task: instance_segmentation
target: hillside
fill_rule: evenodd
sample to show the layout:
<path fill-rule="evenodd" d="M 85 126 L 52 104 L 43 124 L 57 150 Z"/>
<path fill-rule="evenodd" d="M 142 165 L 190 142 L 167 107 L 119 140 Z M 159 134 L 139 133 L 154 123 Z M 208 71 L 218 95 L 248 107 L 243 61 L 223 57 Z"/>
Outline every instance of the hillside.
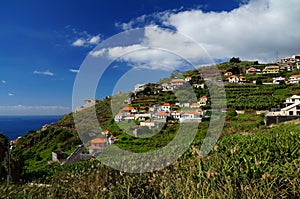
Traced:
<path fill-rule="evenodd" d="M 57 123 L 49 125 L 45 128 L 31 131 L 19 140 L 12 152 L 12 177 L 15 184 L 8 188 L 0 184 L 0 195 L 6 196 L 43 198 L 47 197 L 58 198 L 68 196 L 68 198 L 92 198 L 96 196 L 103 198 L 111 197 L 120 198 L 126 197 L 133 198 L 171 198 L 183 196 L 193 198 L 211 197 L 216 198 L 266 198 L 279 197 L 296 198 L 300 196 L 299 166 L 300 154 L 300 135 L 299 120 L 268 127 L 264 125 L 264 116 L 255 114 L 255 110 L 267 110 L 274 107 L 282 107 L 285 98 L 294 94 L 300 94 L 299 84 L 289 85 L 282 84 L 272 85 L 248 84 L 225 84 L 227 106 L 226 119 L 221 137 L 211 153 L 206 157 L 200 158 L 199 150 L 207 132 L 209 121 L 204 121 L 199 124 L 196 136 L 188 150 L 174 163 L 163 169 L 151 173 L 139 174 L 131 174 L 114 170 L 94 159 L 69 165 L 61 165 L 57 163 L 51 163 L 51 153 L 63 151 L 69 155 L 81 142 L 74 123 L 73 114 L 66 114 Z M 137 138 L 131 135 L 127 131 L 132 131 L 128 121 L 116 122 L 112 113 L 124 105 L 124 99 L 130 98 L 130 106 L 134 107 L 138 112 L 148 112 L 149 108 L 158 104 L 169 103 L 174 104 L 179 101 L 172 91 L 163 91 L 160 83 L 169 82 L 172 78 L 168 78 L 157 83 L 146 84 L 143 91 L 126 93 L 96 101 L 95 107 L 98 122 L 102 130 L 106 129 L 119 140 L 113 145 L 130 152 L 142 153 L 159 149 L 167 145 L 175 136 L 180 125 L 177 120 L 168 120 L 157 134 L 148 138 Z M 89 140 L 101 134 L 100 129 L 92 126 L 91 119 L 92 108 L 87 108 L 75 114 L 76 120 L 85 133 L 80 135 L 81 139 Z M 175 75 L 173 78 L 180 78 L 191 76 L 190 85 L 205 83 L 199 71 L 194 70 Z M 226 72 L 234 67 L 245 68 L 255 65 L 265 67 L 256 63 L 243 61 L 236 63 L 229 62 L 217 65 L 220 69 Z M 198 99 L 204 96 L 210 97 L 209 92 L 206 85 L 193 88 Z M 209 103 L 201 107 L 205 111 L 210 109 Z M 187 107 L 172 106 L 176 110 L 183 110 Z M 235 110 L 245 110 L 244 114 L 237 114 Z M 186 93 L 182 92 L 183 97 L 190 98 Z M 1 151 L 1 136 L 0 138 L 0 153 Z M 111 103 L 115 105 L 111 110 Z M 39 187 L 36 183 L 43 183 Z M 140 121 L 132 120 L 137 123 Z"/>

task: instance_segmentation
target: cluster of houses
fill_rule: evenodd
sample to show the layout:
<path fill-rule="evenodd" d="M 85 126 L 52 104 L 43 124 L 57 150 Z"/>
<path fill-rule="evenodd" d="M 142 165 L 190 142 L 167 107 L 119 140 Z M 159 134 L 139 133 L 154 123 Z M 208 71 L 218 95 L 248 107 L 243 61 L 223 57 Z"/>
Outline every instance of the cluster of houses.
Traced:
<path fill-rule="evenodd" d="M 202 96 L 198 102 L 194 103 L 176 103 L 173 105 L 169 103 L 164 103 L 160 105 L 154 105 L 150 107 L 147 113 L 143 112 L 139 112 L 132 106 L 126 106 L 121 109 L 119 113 L 115 115 L 114 120 L 118 122 L 129 120 L 138 120 L 140 126 L 146 126 L 150 128 L 155 126 L 155 123 L 159 123 L 164 122 L 168 119 L 178 120 L 180 122 L 201 122 L 204 111 L 199 107 L 204 106 L 209 102 L 206 96 Z M 174 107 L 178 107 L 186 109 L 185 111 L 174 109 Z"/>
<path fill-rule="evenodd" d="M 163 83 L 159 86 L 162 90 L 163 91 L 172 91 L 177 88 L 181 87 L 188 83 L 192 80 L 192 78 L 191 76 L 187 76 L 184 78 L 177 78 L 170 80 L 171 81 L 167 83 Z M 144 90 L 146 86 L 146 84 L 136 84 L 133 92 L 136 93 Z M 192 86 L 196 88 L 204 88 L 204 84 L 193 84 Z"/>
<path fill-rule="evenodd" d="M 281 58 L 277 63 L 277 65 L 271 65 L 267 66 L 263 69 L 256 68 L 252 66 L 247 69 L 246 70 L 245 74 L 247 75 L 266 74 L 277 74 L 284 71 L 289 72 L 293 71 L 297 68 L 298 69 L 300 69 L 300 55 L 294 55 L 291 57 Z M 300 74 L 296 74 L 289 77 L 288 79 L 283 77 L 274 77 L 272 83 L 275 84 L 279 84 L 280 82 L 284 82 L 287 84 L 293 84 L 300 83 Z M 247 81 L 245 77 L 243 76 L 233 75 L 233 73 L 229 71 L 228 71 L 223 75 L 227 78 L 224 79 L 230 83 L 246 83 Z M 296 68 L 293 67 L 294 64 L 296 64 Z M 252 82 L 255 83 L 256 81 Z"/>

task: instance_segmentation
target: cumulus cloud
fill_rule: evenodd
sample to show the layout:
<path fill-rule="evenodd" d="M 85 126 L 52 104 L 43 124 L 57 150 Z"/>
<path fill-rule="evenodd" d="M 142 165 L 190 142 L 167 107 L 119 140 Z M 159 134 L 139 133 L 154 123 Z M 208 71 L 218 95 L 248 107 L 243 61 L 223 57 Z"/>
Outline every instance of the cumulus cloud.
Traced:
<path fill-rule="evenodd" d="M 6 80 L 4 80 L 0 81 L 4 84 L 6 83 Z"/>
<path fill-rule="evenodd" d="M 71 108 L 70 107 L 58 106 L 30 106 L 20 105 L 16 105 L 14 106 L 0 106 L 0 113 L 3 115 L 60 115 L 71 112 Z"/>
<path fill-rule="evenodd" d="M 14 93 L 8 93 L 8 96 L 14 96 Z"/>
<path fill-rule="evenodd" d="M 139 43 L 130 45 L 118 46 L 106 48 L 98 49 L 91 52 L 90 55 L 94 57 L 104 57 L 108 58 L 112 60 L 124 61 L 128 63 L 132 66 L 136 68 L 144 68 L 158 70 L 166 70 L 168 71 L 176 69 L 180 69 L 180 67 L 184 67 L 186 69 L 187 64 L 185 60 L 195 61 L 200 64 L 201 63 L 208 63 L 209 58 L 207 54 L 204 49 L 195 42 L 181 34 L 157 27 L 156 25 L 152 27 L 147 27 L 143 32 L 142 38 Z M 129 33 L 126 33 L 126 37 Z"/>
<path fill-rule="evenodd" d="M 243 59 L 258 60 L 264 62 L 270 62 L 275 61 L 277 51 L 281 57 L 290 56 L 295 53 L 299 53 L 300 49 L 299 45 L 300 41 L 300 8 L 298 0 L 250 0 L 241 2 L 240 7 L 228 12 L 204 12 L 199 8 L 191 10 L 174 12 L 175 11 L 166 12 L 157 15 L 157 21 L 165 26 L 170 27 L 176 30 L 175 34 L 171 35 L 176 43 L 176 34 L 183 34 L 199 43 L 209 54 L 213 59 L 226 59 L 237 56 Z M 165 42 L 164 39 L 169 33 L 161 30 L 155 37 L 149 37 L 149 42 Z M 125 29 L 133 28 L 134 20 L 122 25 Z M 191 49 L 188 53 L 194 53 Z M 141 19 L 135 19 L 138 21 Z M 180 44 L 178 47 L 182 47 Z"/>
<path fill-rule="evenodd" d="M 81 37 L 76 39 L 72 42 L 72 46 L 77 47 L 90 47 L 96 45 L 100 42 L 100 35 L 91 35 L 86 32 L 85 31 L 83 35 L 83 33 L 79 34 L 81 35 Z"/>
<path fill-rule="evenodd" d="M 85 44 L 85 40 L 80 38 L 81 39 L 76 39 L 72 44 L 72 46 L 81 47 L 79 46 L 84 46 Z"/>
<path fill-rule="evenodd" d="M 75 73 L 77 73 L 81 70 L 75 69 L 69 69 L 70 72 Z"/>
<path fill-rule="evenodd" d="M 54 76 L 54 73 L 50 72 L 49 70 L 45 71 L 39 71 L 35 70 L 34 72 L 33 70 L 33 74 L 41 75 Z"/>

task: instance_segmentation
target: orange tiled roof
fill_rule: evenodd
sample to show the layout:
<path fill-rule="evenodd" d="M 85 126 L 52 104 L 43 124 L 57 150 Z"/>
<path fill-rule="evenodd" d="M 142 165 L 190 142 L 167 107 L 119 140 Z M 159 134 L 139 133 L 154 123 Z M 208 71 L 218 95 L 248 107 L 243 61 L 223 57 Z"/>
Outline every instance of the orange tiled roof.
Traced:
<path fill-rule="evenodd" d="M 159 112 L 158 111 L 157 116 L 164 116 L 169 115 L 165 112 Z"/>
<path fill-rule="evenodd" d="M 161 106 L 171 106 L 170 103 L 165 103 Z"/>
<path fill-rule="evenodd" d="M 131 106 L 125 106 L 127 107 L 123 107 L 122 110 L 125 111 L 131 111 L 135 108 Z"/>
<path fill-rule="evenodd" d="M 105 143 L 107 142 L 107 140 L 102 138 L 96 138 L 92 140 L 91 141 L 92 144 Z"/>
<path fill-rule="evenodd" d="M 185 113 L 188 114 L 194 114 L 192 115 L 201 114 L 197 111 L 189 111 Z"/>

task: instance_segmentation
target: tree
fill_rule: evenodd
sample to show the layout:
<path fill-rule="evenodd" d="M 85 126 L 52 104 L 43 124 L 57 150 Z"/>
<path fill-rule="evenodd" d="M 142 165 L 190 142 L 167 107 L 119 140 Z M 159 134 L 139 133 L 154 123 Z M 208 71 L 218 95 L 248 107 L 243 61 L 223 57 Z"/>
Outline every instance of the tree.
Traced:
<path fill-rule="evenodd" d="M 241 61 L 239 57 L 232 57 L 230 60 L 231 63 L 240 63 Z"/>
<path fill-rule="evenodd" d="M 257 86 L 258 85 L 262 85 L 262 81 L 259 77 L 256 81 Z"/>

